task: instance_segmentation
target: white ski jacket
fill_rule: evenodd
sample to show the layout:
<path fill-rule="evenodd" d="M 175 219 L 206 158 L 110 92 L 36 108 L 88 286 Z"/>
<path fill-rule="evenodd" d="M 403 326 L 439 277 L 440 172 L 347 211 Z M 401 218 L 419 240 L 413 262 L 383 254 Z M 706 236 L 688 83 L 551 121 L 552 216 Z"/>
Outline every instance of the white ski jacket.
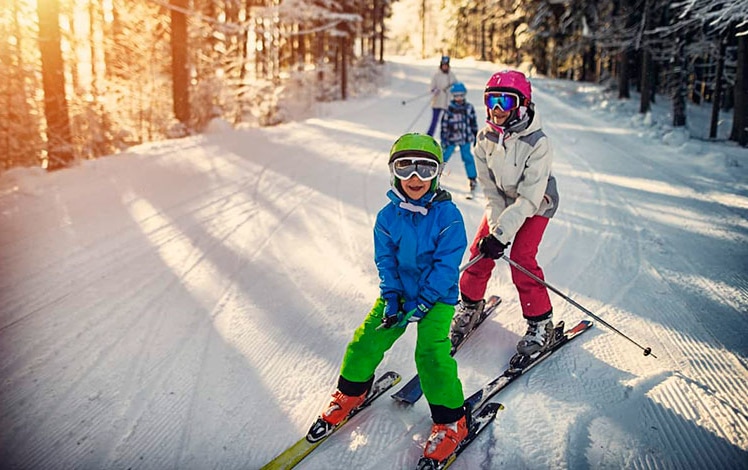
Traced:
<path fill-rule="evenodd" d="M 514 133 L 508 132 L 502 136 L 488 126 L 484 128 L 478 133 L 474 151 L 478 180 L 487 199 L 487 218 L 491 233 L 500 241 L 505 244 L 512 240 L 526 219 L 535 215 L 540 215 L 551 218 L 555 213 L 559 200 L 555 178 L 551 175 L 552 163 L 552 149 L 536 115 L 526 130 Z"/>
<path fill-rule="evenodd" d="M 446 74 L 440 70 L 431 78 L 430 89 L 432 93 L 431 102 L 431 108 L 446 109 L 451 101 L 451 96 L 450 91 L 451 85 L 458 81 L 450 69 Z"/>

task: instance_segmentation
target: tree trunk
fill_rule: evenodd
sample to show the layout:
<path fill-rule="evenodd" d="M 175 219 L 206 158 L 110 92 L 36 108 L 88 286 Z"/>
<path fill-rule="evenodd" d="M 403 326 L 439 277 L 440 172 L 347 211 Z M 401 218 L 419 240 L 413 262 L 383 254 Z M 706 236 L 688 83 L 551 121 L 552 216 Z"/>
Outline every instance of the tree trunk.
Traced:
<path fill-rule="evenodd" d="M 170 5 L 175 8 L 170 9 L 171 19 L 171 41 L 172 63 L 172 76 L 173 108 L 175 116 L 183 125 L 188 126 L 190 121 L 189 88 L 190 78 L 188 59 L 188 43 L 186 15 L 182 12 L 187 9 L 189 5 L 189 0 L 171 0 Z"/>
<path fill-rule="evenodd" d="M 124 29 L 124 25 L 119 8 L 120 6 L 120 1 L 114 0 L 111 3 L 111 19 L 108 20 L 103 7 L 100 11 L 101 13 L 99 20 L 102 25 L 104 40 L 104 76 L 107 81 L 111 81 L 128 80 L 127 67 L 122 65 L 121 57 L 127 55 L 122 39 L 125 34 Z"/>
<path fill-rule="evenodd" d="M 371 56 L 373 60 L 376 56 L 376 51 L 377 33 L 379 6 L 379 0 L 374 0 L 374 4 L 371 13 L 371 40 L 370 38 Z"/>
<path fill-rule="evenodd" d="M 494 47 L 495 29 L 496 27 L 493 21 L 490 26 L 488 36 L 488 40 L 489 50 L 487 60 L 494 61 L 495 56 Z"/>
<path fill-rule="evenodd" d="M 482 8 L 482 11 L 480 23 L 480 60 L 484 61 L 487 60 L 486 49 L 486 8 L 485 3 Z"/>
<path fill-rule="evenodd" d="M 687 121 L 686 116 L 686 98 L 688 81 L 687 66 L 688 59 L 685 52 L 685 38 L 677 38 L 678 44 L 676 48 L 676 60 L 674 69 L 676 82 L 673 100 L 673 127 L 684 127 Z"/>
<path fill-rule="evenodd" d="M 315 66 L 317 70 L 317 78 L 319 83 L 323 83 L 324 79 L 324 70 L 323 66 L 325 61 L 325 32 L 317 32 L 315 38 Z"/>
<path fill-rule="evenodd" d="M 89 39 L 91 59 L 91 91 L 94 101 L 97 102 L 99 93 L 98 84 L 99 74 L 97 66 L 98 60 L 97 46 L 99 45 L 99 41 L 95 40 L 96 37 L 97 21 L 100 17 L 98 13 L 100 7 L 98 0 L 91 0 L 89 4 L 89 19 L 90 35 Z"/>
<path fill-rule="evenodd" d="M 379 38 L 380 47 L 379 50 L 379 63 L 382 64 L 384 63 L 383 55 L 384 55 L 385 29 L 385 7 L 384 2 L 380 1 L 379 4 Z"/>
<path fill-rule="evenodd" d="M 348 59 L 348 44 L 347 37 L 341 36 L 339 39 L 339 51 L 341 67 L 340 68 L 340 75 L 341 97 L 342 101 L 347 99 Z"/>
<path fill-rule="evenodd" d="M 730 140 L 734 140 L 744 147 L 748 147 L 748 36 L 740 36 L 738 39 L 738 68 L 735 80 L 735 107 L 732 122 L 732 132 L 730 135 Z"/>
<path fill-rule="evenodd" d="M 268 45 L 265 40 L 265 36 L 264 32 L 265 28 L 265 21 L 263 15 L 256 15 L 255 22 L 253 30 L 255 35 L 255 39 L 258 44 L 257 50 L 255 52 L 255 71 L 257 75 L 263 78 L 267 78 L 269 74 L 267 49 Z"/>
<path fill-rule="evenodd" d="M 738 38 L 738 52 L 736 81 L 734 89 L 734 96 L 735 102 L 733 118 L 733 125 L 730 140 L 736 141 L 742 146 L 748 146 L 748 36 L 743 35 Z"/>
<path fill-rule="evenodd" d="M 47 123 L 47 134 L 48 170 L 54 170 L 63 168 L 69 165 L 74 159 L 71 141 L 71 134 L 65 88 L 64 66 L 61 49 L 61 37 L 59 25 L 59 0 L 37 0 L 37 12 L 39 24 L 39 45 L 41 56 L 45 115 Z"/>
<path fill-rule="evenodd" d="M 643 49 L 641 56 L 641 84 L 640 107 L 639 113 L 644 114 L 649 112 L 651 107 L 652 83 L 652 65 L 651 54 L 647 49 Z"/>
<path fill-rule="evenodd" d="M 597 77 L 599 76 L 598 71 L 597 50 L 595 41 L 593 39 L 585 50 L 583 57 L 583 73 L 582 80 L 586 82 L 597 82 Z"/>
<path fill-rule="evenodd" d="M 717 63 L 716 77 L 714 85 L 714 91 L 712 95 L 712 110 L 710 126 L 710 132 L 709 137 L 714 140 L 717 136 L 719 116 L 719 111 L 721 106 L 722 90 L 722 84 L 726 43 L 724 40 L 720 39 L 719 53 Z"/>
<path fill-rule="evenodd" d="M 421 23 L 422 29 L 421 34 L 422 32 L 421 43 L 421 58 L 426 58 L 426 0 L 422 0 L 421 9 Z"/>
<path fill-rule="evenodd" d="M 620 65 L 618 69 L 619 73 L 618 80 L 618 99 L 630 99 L 629 82 L 629 51 L 623 51 L 619 53 L 619 63 Z"/>

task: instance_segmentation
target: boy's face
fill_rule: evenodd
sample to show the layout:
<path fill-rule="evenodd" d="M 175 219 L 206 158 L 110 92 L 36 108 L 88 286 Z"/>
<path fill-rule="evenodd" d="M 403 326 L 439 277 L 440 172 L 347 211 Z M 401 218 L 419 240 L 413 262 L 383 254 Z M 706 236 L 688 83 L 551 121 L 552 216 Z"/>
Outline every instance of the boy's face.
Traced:
<path fill-rule="evenodd" d="M 423 181 L 414 174 L 406 180 L 401 180 L 401 185 L 407 197 L 413 200 L 417 200 L 424 196 L 429 190 L 432 181 Z"/>

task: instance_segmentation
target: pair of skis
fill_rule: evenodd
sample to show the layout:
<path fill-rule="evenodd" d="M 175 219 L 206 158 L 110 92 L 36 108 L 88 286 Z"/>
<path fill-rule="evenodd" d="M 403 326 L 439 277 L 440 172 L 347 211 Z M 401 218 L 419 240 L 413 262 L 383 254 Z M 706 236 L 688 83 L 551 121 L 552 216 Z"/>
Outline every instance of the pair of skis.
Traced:
<path fill-rule="evenodd" d="M 361 406 L 353 410 L 347 418 L 335 427 L 330 427 L 320 417 L 311 427 L 309 433 L 288 448 L 271 461 L 261 468 L 261 470 L 287 470 L 293 468 L 329 437 L 341 428 L 352 418 L 360 412 L 371 405 L 374 400 L 399 383 L 401 376 L 395 372 L 389 371 L 375 381 L 367 398 Z M 492 422 L 499 410 L 503 409 L 503 405 L 496 403 L 488 403 L 472 415 L 470 430 L 468 435 L 448 458 L 441 462 L 430 459 L 420 458 L 416 470 L 443 470 L 450 466 L 464 449 Z M 323 430 L 327 425 L 327 430 Z"/>
<path fill-rule="evenodd" d="M 449 467 L 458 457 L 495 418 L 499 410 L 503 409 L 503 405 L 488 401 L 515 380 L 532 368 L 549 357 L 561 347 L 586 331 L 593 325 L 591 321 L 583 320 L 569 330 L 564 331 L 564 323 L 560 322 L 554 329 L 554 342 L 550 347 L 537 356 L 524 361 L 521 368 L 511 365 L 497 377 L 467 398 L 466 402 L 472 412 L 471 428 L 467 437 L 448 458 L 441 462 L 422 457 L 416 466 L 416 470 L 443 470 Z M 375 381 L 367 398 L 361 406 L 353 410 L 345 420 L 336 426 L 325 428 L 326 424 L 320 418 L 313 424 L 308 435 L 298 441 L 264 466 L 261 470 L 289 469 L 294 467 L 317 447 L 361 411 L 369 406 L 375 400 L 400 382 L 401 376 L 395 372 L 387 372 Z M 413 404 L 422 396 L 420 381 L 416 375 L 404 388 L 392 397 L 402 403 Z M 483 316 L 472 331 L 463 337 L 457 344 L 453 344 L 453 355 L 472 333 L 493 312 L 500 302 L 498 297 L 492 296 L 487 303 Z"/>
<path fill-rule="evenodd" d="M 450 466 L 459 455 L 495 417 L 498 410 L 503 409 L 503 405 L 488 401 L 514 381 L 535 366 L 549 357 L 560 348 L 589 329 L 592 325 L 592 321 L 582 320 L 571 329 L 564 331 L 564 322 L 562 321 L 554 328 L 553 337 L 554 341 L 550 347 L 536 356 L 528 358 L 521 362 L 521 367 L 511 365 L 497 377 L 466 399 L 466 403 L 469 409 L 476 410 L 473 414 L 474 426 L 467 437 L 458 447 L 454 453 L 443 462 L 439 462 L 423 457 L 419 460 L 416 470 L 443 470 Z M 399 399 L 400 402 L 409 403 L 405 400 Z M 416 402 L 420 395 L 415 398 Z"/>

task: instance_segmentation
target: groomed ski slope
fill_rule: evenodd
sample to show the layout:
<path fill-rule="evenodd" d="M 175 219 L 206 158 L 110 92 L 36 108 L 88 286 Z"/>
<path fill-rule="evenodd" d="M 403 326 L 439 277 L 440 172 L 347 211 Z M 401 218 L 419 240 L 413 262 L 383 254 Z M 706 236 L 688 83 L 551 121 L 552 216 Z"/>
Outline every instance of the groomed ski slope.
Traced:
<path fill-rule="evenodd" d="M 385 161 L 391 143 L 406 130 L 426 130 L 430 111 L 424 98 L 402 106 L 402 101 L 424 93 L 437 61 L 391 58 L 387 82 L 378 95 L 325 105 L 314 117 L 270 128 L 233 130 L 147 145 L 55 173 L 16 169 L 0 176 L 0 461 L 3 469 L 258 469 L 304 433 L 331 393 L 346 343 L 376 298 L 378 280 L 372 253 L 372 224 L 390 183 Z M 560 210 L 549 226 L 538 256 L 549 282 L 657 354 L 646 358 L 636 346 L 598 325 L 498 395 L 506 409 L 451 469 L 748 469 L 748 316 L 748 155 L 745 149 L 696 141 L 669 147 L 639 120 L 615 111 L 617 104 L 601 102 L 595 86 L 538 78 L 533 81 L 538 110 L 555 148 L 554 168 L 561 192 Z M 407 409 L 384 397 L 317 449 L 298 469 L 413 468 L 431 425 L 425 399 Z M 524 327 L 507 265 L 500 263 L 488 289 L 505 300 L 457 356 L 467 395 L 503 370 Z M 466 181 L 459 155 L 454 155 L 442 180 L 463 212 L 470 238 L 481 218 L 483 201 L 466 201 Z M 454 59 L 453 70 L 469 89 L 468 99 L 483 116 L 480 90 L 497 65 Z M 387 356 L 380 370 L 395 369 L 408 379 L 413 372 L 414 331 L 409 331 Z M 553 294 L 555 316 L 570 325 L 586 316 Z"/>

